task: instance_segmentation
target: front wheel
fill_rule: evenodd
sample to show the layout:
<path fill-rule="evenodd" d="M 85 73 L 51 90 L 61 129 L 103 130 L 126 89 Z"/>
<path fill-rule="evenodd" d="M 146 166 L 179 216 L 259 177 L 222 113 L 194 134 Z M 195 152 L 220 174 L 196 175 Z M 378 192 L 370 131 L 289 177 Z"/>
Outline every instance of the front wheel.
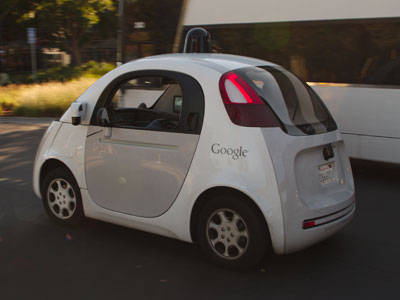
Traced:
<path fill-rule="evenodd" d="M 84 216 L 80 191 L 76 182 L 72 174 L 68 171 L 62 168 L 61 168 L 50 171 L 46 176 L 43 182 L 42 189 L 42 197 L 44 206 L 48 215 L 55 221 L 60 224 L 71 225 L 76 225 L 83 221 Z"/>
<path fill-rule="evenodd" d="M 237 268 L 241 269 L 253 267 L 260 262 L 270 247 L 270 239 L 268 229 L 266 223 L 261 214 L 253 206 L 249 205 L 244 197 L 239 197 L 235 195 L 229 196 L 224 195 L 213 198 L 201 209 L 197 231 L 198 240 L 201 248 L 210 259 L 219 265 L 230 268 Z"/>

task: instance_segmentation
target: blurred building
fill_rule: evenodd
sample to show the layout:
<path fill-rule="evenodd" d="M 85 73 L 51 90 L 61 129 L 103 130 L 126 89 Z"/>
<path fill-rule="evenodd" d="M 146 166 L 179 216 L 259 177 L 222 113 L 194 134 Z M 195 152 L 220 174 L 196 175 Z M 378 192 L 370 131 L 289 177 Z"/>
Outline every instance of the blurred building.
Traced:
<path fill-rule="evenodd" d="M 133 1 L 125 0 L 122 21 L 122 30 L 123 34 L 122 43 L 122 61 L 126 62 L 130 60 L 146 56 L 172 52 L 173 44 L 181 11 L 183 0 L 143 0 Z"/>

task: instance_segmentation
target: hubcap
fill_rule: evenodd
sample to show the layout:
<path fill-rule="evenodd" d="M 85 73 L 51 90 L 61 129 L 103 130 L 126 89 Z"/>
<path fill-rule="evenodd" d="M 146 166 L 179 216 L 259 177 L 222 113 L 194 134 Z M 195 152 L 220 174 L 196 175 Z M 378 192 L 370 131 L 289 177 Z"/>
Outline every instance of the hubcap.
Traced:
<path fill-rule="evenodd" d="M 207 236 L 209 244 L 215 253 L 226 259 L 236 259 L 242 256 L 246 252 L 249 241 L 249 235 L 247 226 L 241 216 L 232 210 L 228 209 L 220 209 L 211 215 L 207 222 Z"/>
<path fill-rule="evenodd" d="M 72 187 L 66 180 L 59 178 L 53 180 L 50 184 L 48 188 L 47 195 L 48 204 L 53 214 L 57 217 L 61 219 L 67 219 L 71 217 L 75 211 L 76 207 L 76 196 L 74 191 Z"/>

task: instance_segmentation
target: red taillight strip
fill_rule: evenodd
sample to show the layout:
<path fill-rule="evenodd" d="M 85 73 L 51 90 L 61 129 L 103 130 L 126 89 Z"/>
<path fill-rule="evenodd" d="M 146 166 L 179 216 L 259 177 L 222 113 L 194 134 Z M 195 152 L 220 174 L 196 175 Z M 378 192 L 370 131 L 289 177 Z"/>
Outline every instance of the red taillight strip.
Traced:
<path fill-rule="evenodd" d="M 230 71 L 222 75 L 219 82 L 219 86 L 222 100 L 226 110 L 232 122 L 236 125 L 250 127 L 280 127 L 280 124 L 273 112 L 269 107 L 245 81 L 241 76 L 232 71 Z M 246 101 L 240 102 L 233 102 L 230 94 L 229 96 L 225 84 L 228 79 L 231 82 L 244 99 Z"/>
<path fill-rule="evenodd" d="M 228 95 L 226 90 L 225 83 L 226 80 L 230 80 L 243 96 L 248 104 L 263 104 L 262 100 L 258 97 L 258 96 L 246 82 L 234 72 L 229 72 L 225 74 L 224 74 L 220 81 L 220 88 L 222 92 L 223 92 L 225 97 L 223 97 L 224 102 L 230 104 L 247 104 L 245 103 L 240 103 L 232 102 Z"/>
<path fill-rule="evenodd" d="M 237 80 L 239 79 L 238 75 L 237 75 L 234 73 L 229 73 L 227 77 L 227 80 L 230 80 L 241 93 L 244 97 L 248 104 L 254 103 L 253 102 L 253 101 L 246 91 L 242 88 L 241 84 L 239 84 Z"/>

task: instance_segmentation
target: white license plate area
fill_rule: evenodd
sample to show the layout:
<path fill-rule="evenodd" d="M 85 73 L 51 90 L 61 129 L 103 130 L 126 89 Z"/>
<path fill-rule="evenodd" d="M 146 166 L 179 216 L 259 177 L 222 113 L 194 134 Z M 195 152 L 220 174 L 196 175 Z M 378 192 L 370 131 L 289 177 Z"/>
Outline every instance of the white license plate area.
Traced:
<path fill-rule="evenodd" d="M 324 186 L 330 183 L 335 182 L 336 178 L 335 177 L 335 171 L 334 173 L 335 164 L 334 162 L 318 166 L 320 183 L 323 187 Z"/>

